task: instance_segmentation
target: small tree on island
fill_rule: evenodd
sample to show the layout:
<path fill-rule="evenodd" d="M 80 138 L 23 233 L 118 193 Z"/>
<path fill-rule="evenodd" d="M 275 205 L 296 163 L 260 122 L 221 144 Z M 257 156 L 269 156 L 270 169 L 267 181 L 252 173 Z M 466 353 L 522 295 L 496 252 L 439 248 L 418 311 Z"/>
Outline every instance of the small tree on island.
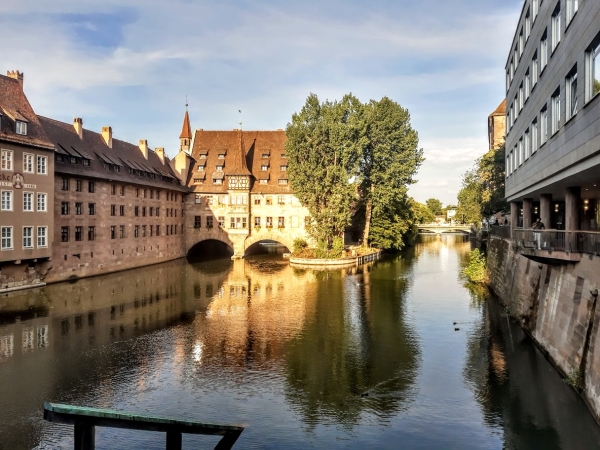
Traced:
<path fill-rule="evenodd" d="M 387 97 L 364 104 L 351 94 L 345 95 L 341 101 L 320 103 L 316 95 L 310 94 L 300 113 L 294 114 L 286 130 L 287 135 L 286 150 L 288 161 L 288 176 L 294 193 L 310 212 L 313 220 L 307 229 L 310 235 L 329 251 L 334 247 L 338 248 L 345 229 L 350 223 L 353 214 L 358 213 L 363 218 L 364 228 L 363 244 L 371 243 L 383 248 L 403 248 L 403 236 L 412 230 L 414 218 L 407 192 L 408 186 L 416 181 L 412 178 L 423 161 L 422 150 L 418 148 L 418 134 L 411 128 L 409 112 Z"/>

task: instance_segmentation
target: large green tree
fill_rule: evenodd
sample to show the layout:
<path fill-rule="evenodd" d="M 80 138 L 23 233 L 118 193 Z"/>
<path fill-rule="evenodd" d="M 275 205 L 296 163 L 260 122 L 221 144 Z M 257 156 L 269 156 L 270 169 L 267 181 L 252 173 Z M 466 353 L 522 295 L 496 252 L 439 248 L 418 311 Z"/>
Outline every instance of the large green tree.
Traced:
<path fill-rule="evenodd" d="M 412 211 L 413 221 L 418 224 L 426 224 L 431 223 L 435 221 L 435 217 L 431 210 L 426 205 L 415 200 L 411 198 L 410 201 Z"/>
<path fill-rule="evenodd" d="M 433 198 L 429 198 L 431 199 L 426 200 L 426 204 L 428 208 L 429 208 L 433 215 L 437 216 L 443 214 L 443 205 L 441 201 L 440 200 Z"/>
<path fill-rule="evenodd" d="M 424 159 L 422 149 L 418 149 L 418 133 L 411 127 L 409 111 L 387 97 L 378 101 L 372 100 L 364 106 L 361 123 L 359 142 L 361 151 L 359 161 L 359 173 L 361 201 L 365 209 L 364 244 L 371 243 L 381 248 L 400 249 L 404 244 L 403 237 L 412 229 L 412 219 L 410 203 L 407 193 L 408 187 L 415 182 L 414 176 Z"/>
<path fill-rule="evenodd" d="M 288 174 L 291 186 L 298 199 L 308 208 L 313 220 L 308 226 L 309 234 L 328 249 L 332 249 L 335 238 L 342 239 L 345 227 L 350 223 L 353 204 L 357 201 L 355 181 L 360 151 L 359 147 L 361 103 L 351 95 L 347 95 L 340 101 L 320 103 L 316 94 L 310 94 L 300 112 L 293 114 L 291 123 L 288 124 L 286 131 L 287 138 L 286 149 L 288 160 Z"/>

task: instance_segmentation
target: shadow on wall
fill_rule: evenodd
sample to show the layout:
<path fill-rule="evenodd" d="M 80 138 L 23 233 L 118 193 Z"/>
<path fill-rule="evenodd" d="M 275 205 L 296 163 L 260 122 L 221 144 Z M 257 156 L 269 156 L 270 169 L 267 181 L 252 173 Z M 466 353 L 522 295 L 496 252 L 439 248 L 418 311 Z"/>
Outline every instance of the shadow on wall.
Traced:
<path fill-rule="evenodd" d="M 291 253 L 291 251 L 288 247 L 281 243 L 273 240 L 262 240 L 251 245 L 247 248 L 245 252 L 245 256 L 249 256 L 265 254 L 274 255 L 282 255 L 285 253 Z"/>
<path fill-rule="evenodd" d="M 211 260 L 230 258 L 233 256 L 234 252 L 232 247 L 221 241 L 212 239 L 207 239 L 196 244 L 187 252 L 187 258 L 188 262 L 192 263 Z"/>

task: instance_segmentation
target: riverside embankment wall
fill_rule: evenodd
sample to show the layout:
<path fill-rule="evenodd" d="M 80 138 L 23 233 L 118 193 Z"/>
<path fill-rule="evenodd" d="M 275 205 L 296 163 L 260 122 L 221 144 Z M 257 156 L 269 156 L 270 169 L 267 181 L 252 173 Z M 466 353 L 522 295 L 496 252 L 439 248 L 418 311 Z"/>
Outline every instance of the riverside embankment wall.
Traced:
<path fill-rule="evenodd" d="M 596 308 L 597 296 L 593 295 L 594 291 L 600 288 L 600 257 L 585 255 L 580 262 L 554 265 L 544 264 L 528 259 L 514 250 L 512 242 L 498 238 L 491 238 L 488 244 L 487 268 L 490 288 L 511 313 L 564 374 L 571 378 L 581 376 L 584 383 L 582 393 L 596 418 L 600 420 L 600 337 L 598 331 L 600 323 L 600 308 Z"/>

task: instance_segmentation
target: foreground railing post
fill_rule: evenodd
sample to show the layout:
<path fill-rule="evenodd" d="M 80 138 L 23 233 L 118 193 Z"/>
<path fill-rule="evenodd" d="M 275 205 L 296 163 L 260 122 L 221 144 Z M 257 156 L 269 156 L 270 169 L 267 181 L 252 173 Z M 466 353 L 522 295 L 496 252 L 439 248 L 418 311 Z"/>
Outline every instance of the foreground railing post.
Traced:
<path fill-rule="evenodd" d="M 92 425 L 76 423 L 74 426 L 74 450 L 95 450 L 95 427 Z"/>
<path fill-rule="evenodd" d="M 181 450 L 182 448 L 182 434 L 181 432 L 169 431 L 166 435 L 166 450 Z"/>

